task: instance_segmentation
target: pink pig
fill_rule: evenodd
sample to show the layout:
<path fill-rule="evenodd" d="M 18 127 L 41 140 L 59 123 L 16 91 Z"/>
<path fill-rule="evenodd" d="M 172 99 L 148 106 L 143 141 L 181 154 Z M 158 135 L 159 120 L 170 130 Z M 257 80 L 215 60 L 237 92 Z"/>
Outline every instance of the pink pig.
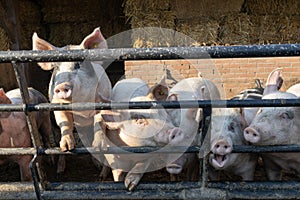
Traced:
<path fill-rule="evenodd" d="M 300 144 L 299 129 L 300 131 L 300 107 L 261 107 L 249 127 L 244 130 L 244 135 L 245 139 L 254 145 L 277 145 Z M 263 153 L 262 156 L 266 172 L 269 180 L 281 180 L 281 170 L 295 171 L 298 175 L 300 172 L 300 164 L 299 153 Z M 263 99 L 300 99 L 296 95 L 288 92 L 280 92 L 279 89 L 282 84 L 281 70 L 277 69 L 270 74 L 266 86 L 267 87 L 271 86 L 269 92 L 264 93 Z"/>
<path fill-rule="evenodd" d="M 25 114 L 22 112 L 1 112 L 0 115 L 0 148 L 12 148 L 31 147 L 32 145 L 30 133 L 28 128 Z M 34 114 L 39 132 L 41 134 L 45 147 L 50 147 L 50 140 L 51 128 L 50 115 L 49 111 L 41 111 L 39 112 L 34 112 Z M 29 166 L 32 156 L 28 155 L 11 155 L 7 156 L 1 157 L 0 162 L 1 164 L 8 160 L 15 162 L 19 165 L 21 174 L 21 181 L 29 181 L 32 179 L 30 171 Z M 6 93 L 0 88 L 0 104 L 22 104 L 22 100 L 21 95 L 19 89 L 12 90 Z M 30 103 L 47 103 L 47 98 L 43 96 L 39 91 L 29 87 Z"/>
<path fill-rule="evenodd" d="M 38 63 L 43 70 L 53 70 L 51 80 L 49 86 L 49 98 L 52 103 L 63 103 L 86 102 L 105 102 L 110 100 L 111 90 L 111 83 L 104 69 L 100 64 L 102 62 L 91 62 L 86 60 L 82 62 L 59 62 Z M 75 146 L 75 143 L 73 133 L 74 124 L 75 124 L 79 134 L 83 133 L 83 144 L 90 147 L 93 139 L 85 133 L 92 133 L 93 129 L 86 130 L 81 127 L 93 127 L 94 121 L 95 110 L 89 110 L 87 111 L 54 111 L 56 121 L 61 130 L 61 136 L 60 147 L 62 151 L 72 150 Z M 70 45 L 60 48 L 54 46 L 48 42 L 38 37 L 36 33 L 34 33 L 32 38 L 33 44 L 33 50 L 60 50 L 91 49 L 95 48 L 106 49 L 107 45 L 106 41 L 101 33 L 100 28 L 96 28 L 92 33 L 84 38 L 80 45 Z"/>
<path fill-rule="evenodd" d="M 163 147 L 167 145 L 179 146 L 184 139 L 181 129 L 174 126 L 164 108 L 159 109 L 133 109 L 127 110 L 101 111 L 101 113 L 96 115 L 103 124 L 106 135 L 106 145 L 110 147 L 115 146 L 115 147 L 126 146 L 132 147 L 143 146 Z M 167 162 L 163 156 L 164 155 L 150 153 L 144 154 L 135 153 L 134 155 L 130 154 L 105 154 L 106 159 L 112 170 L 114 181 L 124 181 L 126 189 L 132 190 L 137 186 L 144 173 L 159 169 L 165 167 Z M 158 84 L 149 89 L 148 85 L 143 80 L 136 78 L 131 79 L 125 79 L 118 82 L 113 88 L 112 97 L 113 102 L 125 102 L 148 101 L 153 101 L 160 98 L 162 94 L 167 94 L 162 84 Z M 103 136 L 96 135 L 92 146 L 96 147 L 103 146 L 101 143 L 103 141 L 97 139 Z"/>

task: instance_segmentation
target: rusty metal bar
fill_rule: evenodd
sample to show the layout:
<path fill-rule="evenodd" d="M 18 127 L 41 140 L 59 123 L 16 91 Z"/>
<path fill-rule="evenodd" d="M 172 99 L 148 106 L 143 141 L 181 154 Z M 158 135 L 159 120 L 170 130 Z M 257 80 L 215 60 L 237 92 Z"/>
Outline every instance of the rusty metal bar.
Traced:
<path fill-rule="evenodd" d="M 184 146 L 160 147 L 142 146 L 144 147 L 107 147 L 107 150 L 103 150 L 99 151 L 94 148 L 90 147 L 84 148 L 76 148 L 72 151 L 62 152 L 59 147 L 46 149 L 42 148 L 37 150 L 34 148 L 0 148 L 0 155 L 36 155 L 34 154 L 43 155 L 59 155 L 82 154 L 119 154 L 142 153 L 154 153 L 152 154 L 159 153 L 199 153 L 199 151 L 203 150 L 201 146 L 192 146 L 188 147 Z M 300 145 L 287 145 L 265 146 L 258 146 L 238 145 L 234 145 L 232 153 L 271 153 L 278 152 L 282 153 L 295 152 L 300 152 Z"/>
<path fill-rule="evenodd" d="M 197 182 L 154 182 L 140 183 L 136 191 L 132 192 L 128 192 L 125 188 L 123 183 L 105 182 L 106 183 L 86 182 L 56 182 L 47 184 L 46 189 L 41 191 L 41 197 L 46 200 L 49 199 L 127 199 L 273 199 L 277 198 L 284 199 L 298 199 L 300 194 L 300 184 L 296 181 L 281 181 L 251 182 L 208 182 L 207 188 L 202 189 L 198 187 Z M 34 189 L 31 183 L 0 183 L 0 199 L 28 199 L 26 200 L 36 199 L 34 192 Z"/>
<path fill-rule="evenodd" d="M 300 106 L 300 99 L 267 99 L 263 100 L 217 100 L 209 101 L 211 100 L 188 101 L 165 101 L 127 102 L 105 103 L 91 103 L 85 102 L 65 104 L 48 103 L 34 104 L 0 104 L 0 111 L 7 111 L 24 112 L 48 110 L 52 111 L 61 110 L 100 110 L 123 109 L 159 109 L 166 108 L 164 109 L 181 108 L 194 108 L 196 107 L 205 108 L 240 107 L 296 107 Z"/>
<path fill-rule="evenodd" d="M 12 62 L 13 67 L 15 72 L 15 75 L 17 79 L 18 85 L 19 86 L 23 102 L 24 105 L 28 105 L 30 102 L 30 100 L 28 88 L 26 80 L 24 71 L 23 71 L 22 67 L 14 62 Z M 37 148 L 42 146 L 41 143 L 38 133 L 38 130 L 35 119 L 34 114 L 30 112 L 26 112 L 29 110 L 27 109 L 26 108 L 25 113 L 26 117 L 28 126 L 30 133 L 32 141 L 34 147 Z"/>
<path fill-rule="evenodd" d="M 23 103 L 23 104 L 28 105 L 30 102 L 30 97 L 24 71 L 22 66 L 13 61 L 12 64 L 20 91 Z M 24 114 L 26 115 L 26 119 L 31 138 L 32 143 L 35 149 L 36 148 L 37 149 L 42 148 L 42 144 L 39 136 L 38 129 L 36 122 L 35 117 L 33 112 L 27 112 L 27 108 Z M 45 182 L 45 176 L 44 171 L 40 169 L 40 165 L 36 164 L 37 154 L 34 154 L 34 156 L 30 164 L 30 168 L 37 199 L 41 200 L 40 192 L 39 188 L 39 184 L 37 176 L 35 173 L 35 169 L 34 168 L 36 167 L 39 173 L 39 177 L 41 182 Z"/>
<path fill-rule="evenodd" d="M 133 60 L 181 59 L 196 59 L 219 58 L 232 58 L 255 57 L 263 57 L 296 56 L 300 55 L 300 44 L 271 44 L 269 45 L 248 45 L 226 46 L 213 46 L 191 47 L 169 47 L 147 48 L 127 48 L 105 49 L 107 50 L 100 49 L 78 50 L 62 50 L 40 51 L 25 50 L 21 51 L 0 51 L 0 62 L 4 63 L 13 61 L 18 62 L 46 62 L 69 61 L 81 61 L 86 59 L 91 61 L 100 60 L 116 61 Z"/>

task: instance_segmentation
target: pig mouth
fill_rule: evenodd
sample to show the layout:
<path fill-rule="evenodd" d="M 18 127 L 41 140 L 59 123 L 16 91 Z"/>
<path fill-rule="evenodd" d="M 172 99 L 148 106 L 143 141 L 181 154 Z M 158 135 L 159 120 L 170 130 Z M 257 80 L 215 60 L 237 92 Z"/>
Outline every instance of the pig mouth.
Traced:
<path fill-rule="evenodd" d="M 167 171 L 171 174 L 177 174 L 181 173 L 182 169 L 182 167 L 180 165 L 176 164 L 170 164 L 166 167 L 167 169 Z"/>
<path fill-rule="evenodd" d="M 223 168 L 227 160 L 228 156 L 226 155 L 213 154 L 212 163 L 213 165 L 219 168 Z"/>

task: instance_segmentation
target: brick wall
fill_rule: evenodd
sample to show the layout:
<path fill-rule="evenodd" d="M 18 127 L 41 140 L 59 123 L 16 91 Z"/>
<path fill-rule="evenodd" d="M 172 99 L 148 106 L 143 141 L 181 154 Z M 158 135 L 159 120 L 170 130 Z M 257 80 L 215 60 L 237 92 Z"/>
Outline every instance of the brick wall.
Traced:
<path fill-rule="evenodd" d="M 159 81 L 163 75 L 167 75 L 167 82 L 171 88 L 173 84 L 184 78 L 197 76 L 201 72 L 202 77 L 210 79 L 216 83 L 222 94 L 223 98 L 230 98 L 234 96 L 244 89 L 255 87 L 255 79 L 260 79 L 265 83 L 268 76 L 271 71 L 277 68 L 282 68 L 284 81 L 282 89 L 284 91 L 290 86 L 296 83 L 300 83 L 300 57 L 275 57 L 271 58 L 230 58 L 222 59 L 176 60 L 158 60 L 136 61 L 125 61 L 125 78 L 139 77 L 148 83 L 150 86 Z"/>

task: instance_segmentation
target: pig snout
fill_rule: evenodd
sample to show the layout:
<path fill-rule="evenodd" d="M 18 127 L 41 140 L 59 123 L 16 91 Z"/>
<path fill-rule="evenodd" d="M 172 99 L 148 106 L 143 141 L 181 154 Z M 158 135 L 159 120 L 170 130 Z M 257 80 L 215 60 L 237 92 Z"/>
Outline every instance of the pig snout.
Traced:
<path fill-rule="evenodd" d="M 70 83 L 66 82 L 65 83 L 61 83 L 57 85 L 54 89 L 54 97 L 60 99 L 69 99 L 72 95 L 72 85 Z"/>
<path fill-rule="evenodd" d="M 167 172 L 171 174 L 177 174 L 181 173 L 183 169 L 182 166 L 176 163 L 171 163 L 173 164 L 170 164 L 167 166 L 166 167 Z"/>
<path fill-rule="evenodd" d="M 186 158 L 188 157 L 184 154 L 182 155 L 178 158 L 178 159 L 171 163 L 166 166 L 166 169 L 168 173 L 173 174 L 178 174 L 182 172 L 183 168 L 187 163 L 188 162 Z"/>
<path fill-rule="evenodd" d="M 232 144 L 231 140 L 228 139 L 228 141 L 224 140 L 220 140 L 215 143 L 212 148 L 212 152 L 219 155 L 224 155 L 228 154 L 232 152 Z"/>
<path fill-rule="evenodd" d="M 184 137 L 184 136 L 181 129 L 176 127 L 176 128 L 169 129 L 168 131 L 168 135 L 169 143 L 176 144 L 177 144 L 182 141 L 183 141 Z"/>
<path fill-rule="evenodd" d="M 253 128 L 252 127 L 249 127 L 245 128 L 244 132 L 244 136 L 245 140 L 246 140 L 252 143 L 257 143 L 259 142 L 261 137 L 260 136 L 259 132 Z"/>
<path fill-rule="evenodd" d="M 221 168 L 224 167 L 228 159 L 229 154 L 231 153 L 233 149 L 233 145 L 231 139 L 226 139 L 228 140 L 222 139 L 220 140 L 218 140 L 214 145 L 213 143 L 212 150 L 212 154 L 213 152 L 212 159 L 212 165 L 217 168 Z"/>

